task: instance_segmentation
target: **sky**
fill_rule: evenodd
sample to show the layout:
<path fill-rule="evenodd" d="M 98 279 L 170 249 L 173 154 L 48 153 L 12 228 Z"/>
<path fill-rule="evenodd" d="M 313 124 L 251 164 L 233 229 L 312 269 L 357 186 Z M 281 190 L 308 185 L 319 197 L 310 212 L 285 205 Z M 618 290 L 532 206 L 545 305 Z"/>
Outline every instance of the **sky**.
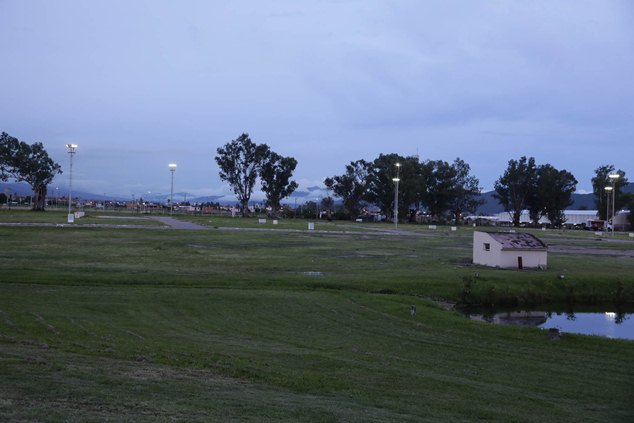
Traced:
<path fill-rule="evenodd" d="M 575 174 L 579 192 L 589 192 L 595 168 L 610 163 L 634 177 L 634 2 L 605 0 L 483 1 L 457 0 L 270 0 L 203 0 L 199 1 L 127 0 L 0 0 L 0 130 L 27 142 L 42 142 L 50 155 L 65 171 L 52 184 L 63 189 L 69 184 L 67 142 L 79 145 L 73 163 L 73 189 L 127 198 L 170 191 L 169 163 L 177 163 L 173 189 L 195 196 L 228 194 L 231 188 L 220 180 L 215 159 L 216 149 L 247 132 L 255 143 L 266 143 L 277 153 L 298 159 L 295 177 L 302 189 L 322 185 L 324 178 L 344 173 L 346 163 L 360 159 L 372 160 L 382 154 L 418 155 L 421 160 L 466 160 L 485 192 L 491 190 L 511 159 L 528 156 Z"/>

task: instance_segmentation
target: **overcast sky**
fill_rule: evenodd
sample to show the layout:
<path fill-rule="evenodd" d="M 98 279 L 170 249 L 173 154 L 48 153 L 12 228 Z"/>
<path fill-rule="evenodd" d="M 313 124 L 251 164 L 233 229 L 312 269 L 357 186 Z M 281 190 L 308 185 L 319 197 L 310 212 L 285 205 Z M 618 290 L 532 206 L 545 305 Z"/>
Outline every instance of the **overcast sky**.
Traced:
<path fill-rule="evenodd" d="M 214 195 L 230 191 L 220 180 L 214 158 L 217 148 L 247 131 L 255 143 L 267 143 L 275 152 L 298 159 L 295 176 L 303 189 L 320 184 L 325 177 L 343 173 L 345 164 L 358 159 L 372 160 L 384 152 L 450 161 L 459 156 L 469 164 L 485 190 L 491 190 L 510 160 L 526 155 L 575 174 L 580 191 L 592 190 L 590 180 L 596 167 L 610 163 L 634 176 L 634 1 L 510 1 L 352 0 L 206 1 L 72 1 L 0 0 L 0 130 L 29 143 L 40 141 L 66 172 L 53 183 L 60 187 L 68 186 L 68 158 L 64 144 L 77 143 L 72 185 L 81 190 L 126 196 L 170 192 L 169 163 L 176 162 L 175 190 L 197 195 Z"/>

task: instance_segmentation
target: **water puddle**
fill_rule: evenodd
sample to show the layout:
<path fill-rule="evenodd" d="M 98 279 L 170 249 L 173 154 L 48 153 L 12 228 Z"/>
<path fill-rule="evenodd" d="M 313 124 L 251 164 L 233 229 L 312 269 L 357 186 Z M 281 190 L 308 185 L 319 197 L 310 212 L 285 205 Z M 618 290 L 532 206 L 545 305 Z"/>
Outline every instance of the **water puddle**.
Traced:
<path fill-rule="evenodd" d="M 498 311 L 485 313 L 479 312 L 467 312 L 466 314 L 470 319 L 484 321 L 496 324 L 502 324 L 522 326 L 536 326 L 544 329 L 557 328 L 563 333 L 572 333 L 599 336 L 616 339 L 634 340 L 634 313 L 628 312 L 593 312 L 529 311 Z"/>

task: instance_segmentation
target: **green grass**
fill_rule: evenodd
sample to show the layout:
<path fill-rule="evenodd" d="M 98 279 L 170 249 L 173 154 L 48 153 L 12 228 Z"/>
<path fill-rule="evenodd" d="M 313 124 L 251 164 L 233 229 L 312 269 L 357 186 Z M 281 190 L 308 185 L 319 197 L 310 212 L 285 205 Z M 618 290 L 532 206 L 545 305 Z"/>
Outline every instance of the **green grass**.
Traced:
<path fill-rule="evenodd" d="M 175 218 L 196 223 L 200 225 L 207 226 L 213 228 L 239 228 L 289 230 L 307 230 L 309 222 L 314 224 L 314 231 L 321 231 L 352 232 L 368 232 L 383 231 L 393 226 L 385 224 L 363 224 L 355 222 L 341 221 L 333 221 L 309 219 L 280 218 L 274 219 L 264 216 L 244 217 L 238 216 L 234 217 L 230 217 L 223 215 L 197 215 L 175 214 Z M 276 225 L 273 221 L 277 221 Z"/>
<path fill-rule="evenodd" d="M 633 342 L 565 334 L 560 342 L 549 342 L 545 333 L 535 328 L 500 327 L 467 320 L 460 313 L 444 310 L 430 299 L 461 300 L 465 278 L 470 279 L 485 298 L 491 286 L 513 298 L 567 299 L 572 285 L 577 301 L 609 302 L 619 281 L 630 299 L 634 286 L 634 265 L 632 257 L 550 254 L 548 271 L 506 271 L 471 266 L 470 231 L 447 232 L 422 230 L 417 235 L 241 231 L 225 230 L 181 231 L 68 227 L 0 227 L 0 421 L 59 421 L 412 422 L 429 421 L 556 422 L 633 421 L 631 386 L 634 374 Z M 417 317 L 408 315 L 411 304 L 418 305 Z M 558 242 L 576 244 L 579 240 L 566 238 Z"/>
<path fill-rule="evenodd" d="M 153 226 L 162 226 L 162 223 L 151 219 L 149 215 L 127 212 L 118 212 L 98 210 L 88 210 L 82 218 L 75 219 L 73 224 L 76 226 L 101 224 L 108 225 L 130 225 Z M 29 210 L 12 208 L 13 209 L 0 209 L 0 223 L 19 223 L 58 224 L 60 225 L 67 224 L 67 210 L 59 209 L 48 209 L 43 212 L 33 212 Z"/>

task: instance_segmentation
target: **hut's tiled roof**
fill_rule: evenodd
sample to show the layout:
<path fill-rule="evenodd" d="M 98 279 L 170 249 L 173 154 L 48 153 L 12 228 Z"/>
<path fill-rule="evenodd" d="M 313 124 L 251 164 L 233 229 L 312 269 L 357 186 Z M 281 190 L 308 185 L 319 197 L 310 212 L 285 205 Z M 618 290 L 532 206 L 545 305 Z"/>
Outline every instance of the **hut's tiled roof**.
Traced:
<path fill-rule="evenodd" d="M 503 250 L 547 250 L 547 245 L 535 236 L 529 233 L 516 233 L 496 232 L 494 233 L 488 233 L 492 238 L 501 244 Z"/>

